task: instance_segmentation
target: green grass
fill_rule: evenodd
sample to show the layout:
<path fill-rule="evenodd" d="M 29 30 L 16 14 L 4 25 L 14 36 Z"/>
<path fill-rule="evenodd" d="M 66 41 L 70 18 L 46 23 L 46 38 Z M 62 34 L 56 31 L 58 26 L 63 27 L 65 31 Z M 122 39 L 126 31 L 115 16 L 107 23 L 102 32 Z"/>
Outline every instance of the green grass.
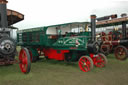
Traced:
<path fill-rule="evenodd" d="M 31 71 L 30 73 L 26 75 L 22 73 L 21 72 L 18 64 L 16 64 L 8 66 L 0 66 L 0 85 L 128 85 L 128 59 L 125 61 L 121 61 L 117 60 L 112 56 L 114 55 L 109 55 L 108 58 L 108 65 L 104 68 L 98 68 L 94 67 L 90 72 L 81 72 L 79 68 L 77 62 L 73 63 L 67 63 L 60 61 L 51 60 L 47 60 L 43 59 L 35 63 L 32 63 Z"/>

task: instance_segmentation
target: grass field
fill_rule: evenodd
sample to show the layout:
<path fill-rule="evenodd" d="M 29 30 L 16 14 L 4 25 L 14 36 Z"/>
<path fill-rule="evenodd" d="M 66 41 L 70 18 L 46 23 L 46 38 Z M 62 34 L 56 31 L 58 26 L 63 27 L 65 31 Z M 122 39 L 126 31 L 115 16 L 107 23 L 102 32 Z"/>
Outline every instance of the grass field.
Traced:
<path fill-rule="evenodd" d="M 29 74 L 25 75 L 24 74 L 20 72 L 19 65 L 17 64 L 12 65 L 8 66 L 0 66 L 0 85 L 128 85 L 128 59 L 125 61 L 121 61 L 117 60 L 112 56 L 114 55 L 109 55 L 108 58 L 108 65 L 104 68 L 98 68 L 94 67 L 94 69 L 89 72 L 83 73 L 85 72 L 80 71 L 80 70 L 77 64 L 79 62 L 71 63 L 67 63 L 60 61 L 51 60 L 47 60 L 43 59 L 38 62 L 34 63 L 32 63 L 31 71 Z"/>

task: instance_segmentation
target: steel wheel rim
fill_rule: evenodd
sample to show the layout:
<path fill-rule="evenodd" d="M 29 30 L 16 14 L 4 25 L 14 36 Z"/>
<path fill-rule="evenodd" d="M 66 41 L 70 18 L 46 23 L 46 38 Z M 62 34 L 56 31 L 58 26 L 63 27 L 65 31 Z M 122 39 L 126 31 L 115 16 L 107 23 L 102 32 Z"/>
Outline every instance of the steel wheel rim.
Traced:
<path fill-rule="evenodd" d="M 29 50 L 30 57 L 31 63 L 32 61 L 32 56 L 33 58 L 31 50 Z"/>
<path fill-rule="evenodd" d="M 23 49 L 21 49 L 19 57 L 20 63 L 21 64 L 19 64 L 22 72 L 25 73 L 27 72 L 28 63 L 27 60 L 27 55 L 25 50 Z"/>
<path fill-rule="evenodd" d="M 89 60 L 85 57 L 81 57 L 83 58 L 80 58 L 79 62 L 79 66 L 82 71 L 86 72 L 90 71 L 90 64 L 91 64 Z"/>

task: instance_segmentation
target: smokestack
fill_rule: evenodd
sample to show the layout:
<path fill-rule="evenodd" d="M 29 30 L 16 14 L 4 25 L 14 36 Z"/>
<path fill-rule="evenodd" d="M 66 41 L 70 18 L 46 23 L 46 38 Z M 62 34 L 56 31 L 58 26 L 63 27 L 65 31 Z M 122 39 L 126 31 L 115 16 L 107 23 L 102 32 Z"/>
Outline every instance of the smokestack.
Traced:
<path fill-rule="evenodd" d="M 123 39 L 127 38 L 126 37 L 127 32 L 126 31 L 126 26 L 127 22 L 122 22 L 122 31 Z"/>
<path fill-rule="evenodd" d="M 6 4 L 9 2 L 5 0 L 0 0 L 0 28 L 7 28 L 8 27 L 7 16 L 7 11 Z"/>
<path fill-rule="evenodd" d="M 91 33 L 92 41 L 95 41 L 96 35 L 95 31 L 96 33 L 96 15 L 91 15 Z"/>

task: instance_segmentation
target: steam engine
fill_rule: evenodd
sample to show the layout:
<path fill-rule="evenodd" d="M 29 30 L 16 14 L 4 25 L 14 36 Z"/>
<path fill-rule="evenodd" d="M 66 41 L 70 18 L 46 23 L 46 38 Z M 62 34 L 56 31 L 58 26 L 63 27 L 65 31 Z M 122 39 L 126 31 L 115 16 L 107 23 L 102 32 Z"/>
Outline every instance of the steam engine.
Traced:
<path fill-rule="evenodd" d="M 6 12 L 12 13 L 6 9 L 6 5 L 7 1 L 5 0 L 0 0 L 0 65 L 9 64 L 14 64 L 10 62 L 13 62 L 15 58 L 16 48 L 16 43 L 14 39 L 12 38 L 11 37 L 10 33 L 12 29 L 13 28 L 8 27 L 10 26 L 9 18 L 7 14 L 9 14 Z"/>

